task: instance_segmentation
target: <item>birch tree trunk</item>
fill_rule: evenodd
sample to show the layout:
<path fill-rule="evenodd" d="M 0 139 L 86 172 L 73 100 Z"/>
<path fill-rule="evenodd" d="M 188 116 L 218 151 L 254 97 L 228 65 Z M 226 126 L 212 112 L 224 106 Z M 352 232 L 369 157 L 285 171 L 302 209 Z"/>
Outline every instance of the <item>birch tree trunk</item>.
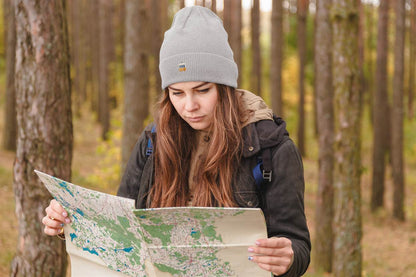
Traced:
<path fill-rule="evenodd" d="M 405 20 L 406 16 L 405 9 L 405 0 L 396 0 L 395 4 L 396 16 L 396 26 L 394 50 L 394 68 L 393 91 L 393 98 L 391 127 L 392 135 L 391 151 L 392 163 L 392 171 L 394 187 L 393 196 L 393 216 L 400 220 L 405 220 L 404 205 L 404 199 L 405 195 L 404 188 L 404 166 L 403 143 L 403 129 L 404 111 L 403 107 L 404 87 L 404 61 L 405 39 Z"/>
<path fill-rule="evenodd" d="M 316 231 L 314 247 L 315 251 L 315 264 L 318 269 L 328 272 L 332 272 L 333 233 L 332 226 L 334 209 L 333 205 L 334 189 L 333 190 L 334 148 L 333 144 L 334 132 L 334 123 L 332 73 L 332 35 L 330 18 L 331 0 L 319 0 L 317 4 L 316 14 L 315 45 L 315 84 L 317 111 L 318 142 L 319 148 L 319 165 L 318 186 L 316 212 Z"/>
<path fill-rule="evenodd" d="M 19 225 L 19 232 L 16 255 L 12 261 L 11 270 L 11 276 L 64 276 L 66 269 L 66 254 L 63 241 L 56 237 L 51 237 L 44 235 L 41 220 L 45 213 L 45 209 L 52 197 L 34 173 L 34 168 L 66 180 L 70 180 L 73 138 L 71 111 L 68 39 L 65 11 L 65 1 L 31 0 L 15 1 L 17 45 L 16 58 L 16 71 L 15 80 L 16 84 L 18 132 L 16 159 L 14 167 L 14 187 L 16 207 L 16 213 Z"/>
<path fill-rule="evenodd" d="M 334 180 L 335 189 L 334 194 L 334 243 L 333 272 L 335 277 L 350 277 L 361 276 L 361 266 L 362 262 L 361 245 L 362 230 L 360 204 L 361 206 L 360 185 L 360 133 L 359 88 L 360 84 L 358 62 L 358 13 L 356 0 L 333 0 L 333 5 L 331 9 L 333 32 L 333 74 L 335 113 L 335 157 Z"/>

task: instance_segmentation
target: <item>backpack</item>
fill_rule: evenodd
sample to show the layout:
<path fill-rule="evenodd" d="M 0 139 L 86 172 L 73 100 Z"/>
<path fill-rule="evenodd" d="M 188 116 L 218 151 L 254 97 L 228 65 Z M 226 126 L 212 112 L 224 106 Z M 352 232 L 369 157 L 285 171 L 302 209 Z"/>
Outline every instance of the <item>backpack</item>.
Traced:
<path fill-rule="evenodd" d="M 252 173 L 256 183 L 258 189 L 261 189 L 262 184 L 266 181 L 271 182 L 272 180 L 272 162 L 271 157 L 272 157 L 270 148 L 266 148 L 261 150 L 257 158 L 257 162 L 256 166 L 252 169 Z M 153 146 L 151 138 L 148 138 L 147 146 L 146 151 L 146 157 L 149 157 L 153 152 Z M 156 134 L 156 125 L 152 125 L 151 134 Z"/>

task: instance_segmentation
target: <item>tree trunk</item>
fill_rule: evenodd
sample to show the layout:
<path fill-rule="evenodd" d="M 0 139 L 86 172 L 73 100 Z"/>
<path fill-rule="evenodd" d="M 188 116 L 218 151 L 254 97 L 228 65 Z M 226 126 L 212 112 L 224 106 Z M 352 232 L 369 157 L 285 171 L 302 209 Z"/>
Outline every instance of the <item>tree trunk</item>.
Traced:
<path fill-rule="evenodd" d="M 232 36 L 231 32 L 232 32 L 231 28 L 231 24 L 232 6 L 232 0 L 224 0 L 223 5 L 223 24 L 224 28 L 228 34 L 229 38 L 229 42 L 231 40 L 230 37 Z"/>
<path fill-rule="evenodd" d="M 309 0 L 297 0 L 297 44 L 299 59 L 299 78 L 298 82 L 299 86 L 299 95 L 298 114 L 299 118 L 298 125 L 298 137 L 297 145 L 302 156 L 305 156 L 306 152 L 305 145 L 305 85 L 304 87 L 305 75 L 306 53 L 307 47 L 306 35 L 307 13 L 309 4 Z"/>
<path fill-rule="evenodd" d="M 393 98 L 391 127 L 392 133 L 391 153 L 392 163 L 392 171 L 394 187 L 393 204 L 393 216 L 400 220 L 405 220 L 404 205 L 404 177 L 403 134 L 403 129 L 404 111 L 403 107 L 404 87 L 404 61 L 405 39 L 405 20 L 406 16 L 405 9 L 405 0 L 396 0 L 396 26 L 394 50 L 394 67 L 393 90 Z"/>
<path fill-rule="evenodd" d="M 242 2 L 239 0 L 231 0 L 231 23 L 230 28 L 231 26 L 231 31 L 229 34 L 229 38 L 230 44 L 234 54 L 234 59 L 240 72 L 242 72 L 241 62 L 242 60 L 242 37 L 241 33 L 242 27 Z M 241 84 L 241 73 L 238 81 L 238 85 Z"/>
<path fill-rule="evenodd" d="M 99 102 L 98 100 L 99 108 L 99 121 L 102 127 L 102 137 L 104 140 L 108 138 L 108 133 L 110 129 L 110 109 L 109 100 L 110 75 L 109 66 L 111 61 L 112 51 L 112 41 L 111 37 L 112 29 L 111 21 L 112 15 L 112 2 L 105 0 L 100 0 L 99 5 L 98 17 L 99 19 L 99 45 L 98 49 L 99 55 L 99 75 L 98 90 Z"/>
<path fill-rule="evenodd" d="M 361 200 L 360 191 L 360 145 L 359 88 L 360 84 L 358 62 L 358 13 L 356 0 L 334 0 L 331 12 L 333 23 L 333 74 L 335 113 L 335 139 L 334 198 L 334 244 L 333 267 L 334 276 L 339 277 L 346 276 L 350 277 L 361 276 L 361 241 L 362 233 L 360 204 Z"/>
<path fill-rule="evenodd" d="M 165 30 L 162 30 L 162 21 L 165 21 L 160 17 L 162 16 L 161 9 L 167 9 L 167 6 L 161 5 L 162 1 L 151 1 L 152 17 L 152 26 L 148 26 L 153 28 L 152 43 L 151 51 L 153 56 L 153 74 L 155 77 L 155 88 L 158 93 L 161 89 L 161 79 L 159 71 L 159 54 L 161 45 L 163 41 L 163 35 Z M 139 26 L 131 26 L 126 25 L 126 28 L 130 28 L 134 29 L 136 27 L 136 31 Z M 142 36 L 145 34 L 136 32 L 136 36 Z M 140 51 L 146 50 L 139 47 Z M 143 42 L 142 47 L 146 46 Z M 145 22 L 141 21 L 140 23 L 142 24 Z M 135 39 L 140 40 L 140 37 Z M 134 51 L 134 48 L 131 50 Z M 138 21 L 138 19 L 135 20 Z"/>
<path fill-rule="evenodd" d="M 415 92 L 415 88 L 416 84 L 415 85 L 416 65 L 416 0 L 412 0 L 411 3 L 410 24 L 409 47 L 410 51 L 409 58 L 409 67 L 408 90 L 408 118 L 411 119 L 414 117 L 414 111 L 413 102 Z"/>
<path fill-rule="evenodd" d="M 3 4 L 4 10 L 5 33 L 6 49 L 6 82 L 5 105 L 4 130 L 3 137 L 3 149 L 16 151 L 17 122 L 16 116 L 15 81 L 15 68 L 16 36 L 14 4 L 10 1 L 5 0 Z"/>
<path fill-rule="evenodd" d="M 149 109 L 149 89 L 148 58 L 147 43 L 149 36 L 148 30 L 150 29 L 145 1 L 126 0 L 125 42 L 124 65 L 124 82 L 125 86 L 124 103 L 123 129 L 122 148 L 122 173 L 137 139 L 144 127 L 144 121 L 148 115 Z"/>
<path fill-rule="evenodd" d="M 217 13 L 217 9 L 216 0 L 211 0 L 211 10 L 215 13 Z"/>
<path fill-rule="evenodd" d="M 364 27 L 364 20 L 365 18 L 364 7 L 360 0 L 356 0 L 359 11 L 359 25 L 358 38 L 359 64 L 358 66 L 359 70 L 360 84 L 360 88 L 359 95 L 360 93 L 359 106 L 360 113 L 359 117 L 361 118 L 363 112 L 364 104 L 364 95 L 366 91 L 365 87 L 366 85 L 366 81 L 364 73 L 365 53 Z"/>
<path fill-rule="evenodd" d="M 332 272 L 333 233 L 332 226 L 334 210 L 333 201 L 334 194 L 333 189 L 334 151 L 333 143 L 334 135 L 333 87 L 332 84 L 332 39 L 332 35 L 330 19 L 331 0 L 323 0 L 317 2 L 316 16 L 315 43 L 315 90 L 317 110 L 317 118 L 319 153 L 319 163 L 318 186 L 316 213 L 316 231 L 314 247 L 315 249 L 315 264 L 318 269 L 327 272 Z"/>
<path fill-rule="evenodd" d="M 387 93 L 388 83 L 387 66 L 388 48 L 388 20 L 389 0 L 380 0 L 379 10 L 377 46 L 377 56 L 376 67 L 374 100 L 373 111 L 374 118 L 373 127 L 373 166 L 371 200 L 371 210 L 374 211 L 384 205 L 384 197 L 385 175 L 386 160 L 388 140 L 388 133 L 389 129 L 385 119 L 389 117 L 388 92 Z"/>
<path fill-rule="evenodd" d="M 97 114 L 97 121 L 100 122 L 99 105 L 99 86 L 100 60 L 99 55 L 100 49 L 99 38 L 100 34 L 99 21 L 99 15 L 100 5 L 99 0 L 91 0 L 87 1 L 88 5 L 88 9 L 90 21 L 89 20 L 88 31 L 89 34 L 88 39 L 88 43 L 90 51 L 91 67 L 91 90 L 92 92 L 90 97 L 91 105 L 91 110 Z"/>
<path fill-rule="evenodd" d="M 259 0 L 253 0 L 253 4 L 251 10 L 251 31 L 252 59 L 251 82 L 251 88 L 253 92 L 261 96 L 262 96 L 261 85 L 262 74 L 261 65 L 261 60 L 260 37 L 260 7 Z"/>
<path fill-rule="evenodd" d="M 275 114 L 284 117 L 283 109 L 282 76 L 283 52 L 284 39 L 283 24 L 283 0 L 275 0 L 272 2 L 271 33 L 271 51 L 270 76 L 271 98 L 272 108 Z"/>
<path fill-rule="evenodd" d="M 19 234 L 16 255 L 12 262 L 11 269 L 11 276 L 64 276 L 66 271 L 66 253 L 63 241 L 57 238 L 44 235 L 41 220 L 44 215 L 44 210 L 52 197 L 34 173 L 34 168 L 66 180 L 70 180 L 73 138 L 71 111 L 68 39 L 64 1 L 32 0 L 21 0 L 15 2 L 17 44 L 16 59 L 16 73 L 15 77 L 16 91 L 17 117 L 19 129 L 17 143 L 16 159 L 14 167 L 14 187 L 16 207 L 16 213 L 19 224 Z"/>

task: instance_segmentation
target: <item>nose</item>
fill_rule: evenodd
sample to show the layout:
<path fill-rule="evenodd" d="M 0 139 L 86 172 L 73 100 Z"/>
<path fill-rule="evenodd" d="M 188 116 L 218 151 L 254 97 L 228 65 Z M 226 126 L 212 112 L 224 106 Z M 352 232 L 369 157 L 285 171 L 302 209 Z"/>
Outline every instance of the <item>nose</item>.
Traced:
<path fill-rule="evenodd" d="M 195 97 L 192 96 L 194 95 L 188 95 L 185 100 L 185 107 L 184 107 L 187 112 L 191 112 L 197 110 L 199 106 L 198 102 L 196 101 Z"/>

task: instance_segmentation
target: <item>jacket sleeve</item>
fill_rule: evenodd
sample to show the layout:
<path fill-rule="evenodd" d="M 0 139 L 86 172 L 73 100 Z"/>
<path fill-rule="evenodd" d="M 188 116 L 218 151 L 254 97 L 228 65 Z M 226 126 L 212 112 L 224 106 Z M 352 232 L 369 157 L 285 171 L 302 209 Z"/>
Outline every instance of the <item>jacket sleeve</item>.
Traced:
<path fill-rule="evenodd" d="M 150 129 L 149 125 L 142 133 L 139 138 L 134 147 L 125 168 L 117 194 L 119 196 L 125 197 L 137 200 L 139 189 L 140 181 L 143 173 L 143 169 L 147 159 L 146 155 L 146 151 L 148 140 L 147 134 Z"/>
<path fill-rule="evenodd" d="M 299 276 L 303 275 L 309 266 L 311 246 L 309 232 L 304 211 L 304 184 L 303 167 L 301 157 L 294 143 L 289 138 L 272 153 L 273 174 L 271 183 L 265 183 L 265 192 L 263 196 L 265 201 L 265 213 L 268 231 L 269 236 L 285 237 L 291 240 L 294 253 L 294 261 L 289 271 L 280 276 Z"/>

